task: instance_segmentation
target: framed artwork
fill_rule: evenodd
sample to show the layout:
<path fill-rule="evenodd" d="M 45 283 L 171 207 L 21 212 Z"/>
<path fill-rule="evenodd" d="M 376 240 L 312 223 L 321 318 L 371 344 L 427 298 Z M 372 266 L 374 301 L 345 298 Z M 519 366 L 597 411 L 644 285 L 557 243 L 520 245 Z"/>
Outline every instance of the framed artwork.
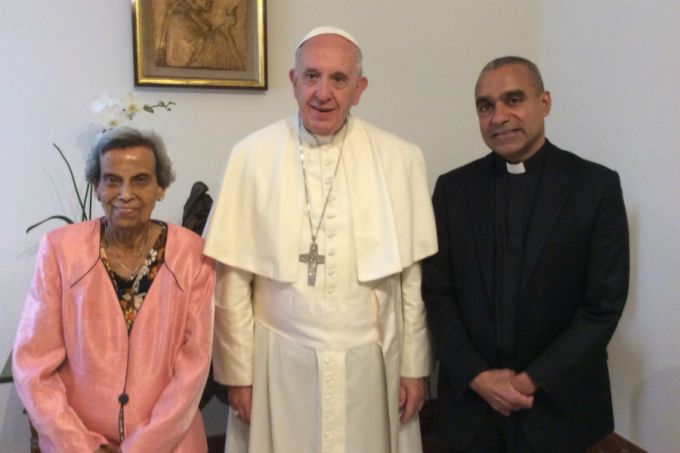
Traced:
<path fill-rule="evenodd" d="M 135 86 L 166 86 L 224 88 L 267 89 L 265 0 L 132 0 Z"/>

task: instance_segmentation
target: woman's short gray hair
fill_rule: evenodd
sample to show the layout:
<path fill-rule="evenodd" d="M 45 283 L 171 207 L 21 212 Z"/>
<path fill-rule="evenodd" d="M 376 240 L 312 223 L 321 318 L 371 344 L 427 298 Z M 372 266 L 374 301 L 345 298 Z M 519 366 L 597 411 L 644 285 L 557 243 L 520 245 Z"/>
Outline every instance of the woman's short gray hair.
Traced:
<path fill-rule="evenodd" d="M 88 154 L 85 167 L 86 181 L 92 184 L 97 184 L 100 179 L 100 159 L 103 154 L 112 149 L 127 148 L 138 146 L 146 147 L 154 153 L 156 164 L 156 178 L 159 186 L 165 189 L 175 180 L 175 175 L 163 141 L 159 136 L 152 132 L 143 132 L 131 127 L 118 127 L 104 131 L 98 136 Z"/>

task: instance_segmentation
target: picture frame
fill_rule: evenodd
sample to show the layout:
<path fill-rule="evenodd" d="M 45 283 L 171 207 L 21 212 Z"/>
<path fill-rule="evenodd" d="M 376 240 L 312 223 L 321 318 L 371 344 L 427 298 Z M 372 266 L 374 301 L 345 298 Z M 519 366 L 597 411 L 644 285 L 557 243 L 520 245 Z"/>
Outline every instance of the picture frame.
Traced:
<path fill-rule="evenodd" d="M 132 0 L 133 45 L 134 57 L 134 77 L 136 86 L 167 86 L 201 88 L 228 88 L 267 90 L 266 9 L 265 0 Z"/>

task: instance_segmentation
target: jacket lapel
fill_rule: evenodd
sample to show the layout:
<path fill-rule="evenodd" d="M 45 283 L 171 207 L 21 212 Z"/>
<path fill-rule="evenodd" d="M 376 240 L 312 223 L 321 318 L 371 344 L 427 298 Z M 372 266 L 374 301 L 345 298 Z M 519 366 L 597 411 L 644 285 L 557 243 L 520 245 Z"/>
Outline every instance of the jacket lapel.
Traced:
<path fill-rule="evenodd" d="M 78 241 L 68 245 L 71 253 L 79 257 L 78 259 L 69 260 L 69 265 L 72 266 L 70 270 L 66 275 L 70 275 L 69 287 L 73 287 L 77 284 L 88 274 L 93 270 L 100 259 L 100 240 L 101 218 L 84 222 L 78 224 L 82 232 L 78 237 Z"/>
<path fill-rule="evenodd" d="M 573 187 L 574 179 L 570 156 L 549 143 L 542 176 L 534 206 L 534 210 L 531 220 L 526 242 L 526 246 L 522 273 L 521 290 L 525 289 L 528 280 L 536 264 L 566 200 Z"/>
<path fill-rule="evenodd" d="M 482 276 L 489 303 L 492 303 L 493 273 L 493 230 L 494 180 L 493 153 L 480 160 L 472 173 L 466 187 L 469 217 Z"/>

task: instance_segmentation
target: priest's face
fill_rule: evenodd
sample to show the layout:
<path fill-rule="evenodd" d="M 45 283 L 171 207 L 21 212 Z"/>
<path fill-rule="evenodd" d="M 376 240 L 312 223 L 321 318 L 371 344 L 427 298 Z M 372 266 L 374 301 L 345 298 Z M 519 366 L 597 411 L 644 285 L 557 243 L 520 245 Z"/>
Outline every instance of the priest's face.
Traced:
<path fill-rule="evenodd" d="M 537 88 L 535 78 L 524 65 L 512 63 L 493 69 L 483 71 L 478 80 L 475 92 L 477 111 L 482 138 L 491 149 L 508 161 L 515 163 L 524 161 L 533 155 L 545 142 L 544 127 L 544 118 L 549 114 L 551 105 L 550 93 Z"/>
<path fill-rule="evenodd" d="M 309 131 L 318 135 L 332 135 L 342 128 L 353 105 L 357 105 L 363 92 L 367 86 L 367 79 L 361 75 L 359 51 L 355 45 L 341 36 L 330 34 L 323 34 L 307 40 L 297 51 L 295 68 L 290 70 L 289 75 L 304 127 Z"/>

